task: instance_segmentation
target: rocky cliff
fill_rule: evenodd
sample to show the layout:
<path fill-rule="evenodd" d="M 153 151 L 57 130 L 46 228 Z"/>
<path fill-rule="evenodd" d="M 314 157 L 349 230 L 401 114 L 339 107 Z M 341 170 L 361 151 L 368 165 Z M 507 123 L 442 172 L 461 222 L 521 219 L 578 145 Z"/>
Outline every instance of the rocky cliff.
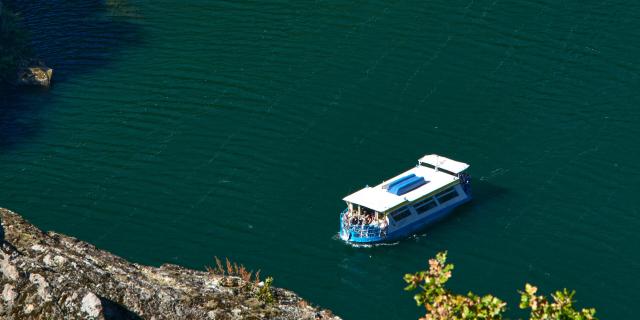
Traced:
<path fill-rule="evenodd" d="M 3 237 L 0 254 L 0 291 L 0 318 L 7 319 L 337 319 L 330 312 L 312 307 L 294 293 L 283 289 L 265 287 L 264 283 L 255 283 L 231 276 L 225 276 L 211 272 L 193 270 L 167 264 L 157 267 L 135 264 L 72 237 L 53 232 L 43 232 L 17 214 L 5 209 L 0 209 L 0 217 L 2 221 Z M 263 299 L 265 290 L 269 291 L 270 299 Z"/>

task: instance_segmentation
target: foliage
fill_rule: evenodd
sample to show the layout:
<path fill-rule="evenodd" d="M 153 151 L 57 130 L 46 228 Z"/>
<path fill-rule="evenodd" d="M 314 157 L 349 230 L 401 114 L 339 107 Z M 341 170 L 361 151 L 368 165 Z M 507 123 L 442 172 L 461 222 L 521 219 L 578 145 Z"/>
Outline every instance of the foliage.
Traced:
<path fill-rule="evenodd" d="M 424 305 L 428 313 L 421 319 L 430 320 L 486 319 L 488 320 L 497 319 L 502 319 L 502 313 L 505 309 L 505 303 L 496 297 L 489 295 L 481 297 L 470 292 L 466 296 L 452 293 L 444 286 L 451 276 L 454 266 L 451 264 L 446 264 L 446 252 L 437 254 L 435 259 L 429 259 L 429 270 L 405 275 L 404 279 L 408 284 L 405 290 L 410 291 L 419 288 L 422 290 L 413 297 L 418 305 Z"/>
<path fill-rule="evenodd" d="M 224 267 L 221 260 L 217 257 L 215 257 L 216 267 L 206 267 L 207 271 L 214 274 L 221 275 L 234 276 L 238 277 L 242 279 L 246 282 L 251 282 L 253 277 L 254 284 L 260 283 L 260 269 L 256 272 L 250 271 L 245 268 L 244 265 L 233 262 L 233 263 L 226 257 Z"/>
<path fill-rule="evenodd" d="M 259 288 L 258 293 L 258 299 L 264 302 L 265 303 L 270 304 L 274 302 L 274 299 L 272 291 L 271 286 L 273 282 L 273 278 L 271 277 L 267 277 L 264 282 L 262 286 Z"/>
<path fill-rule="evenodd" d="M 2 6 L 2 2 L 0 0 L 0 80 L 9 78 L 14 73 L 19 62 L 32 54 L 28 45 L 28 37 L 25 31 L 19 28 L 18 25 L 19 20 L 18 16 L 9 10 L 6 6 Z"/>
<path fill-rule="evenodd" d="M 591 320 L 595 319 L 595 309 L 591 308 L 578 311 L 573 307 L 573 297 L 576 291 L 569 291 L 565 289 L 558 291 L 551 295 L 554 301 L 550 303 L 545 296 L 536 296 L 537 288 L 527 283 L 524 292 L 520 292 L 521 296 L 520 307 L 522 309 L 531 308 L 530 320 L 537 320 L 555 319 L 564 320 Z"/>
<path fill-rule="evenodd" d="M 404 290 L 411 291 L 421 289 L 414 297 L 418 305 L 426 308 L 426 315 L 420 320 L 452 320 L 473 319 L 496 320 L 503 318 L 503 314 L 506 309 L 506 303 L 491 295 L 479 296 L 471 292 L 461 295 L 453 293 L 444 286 L 451 277 L 454 265 L 446 263 L 447 252 L 437 253 L 436 258 L 428 260 L 429 269 L 412 274 L 405 274 L 404 279 L 408 285 Z M 520 309 L 532 308 L 530 320 L 595 320 L 595 309 L 583 309 L 579 312 L 573 308 L 573 297 L 575 292 L 570 292 L 566 289 L 556 292 L 552 296 L 554 301 L 550 303 L 544 296 L 536 296 L 537 288 L 527 284 L 524 292 L 521 292 L 521 298 Z"/>
<path fill-rule="evenodd" d="M 223 265 L 222 260 L 215 256 L 216 267 L 206 267 L 207 271 L 215 275 L 240 277 L 245 283 L 249 284 L 248 288 L 257 288 L 257 298 L 263 302 L 269 304 L 273 303 L 275 301 L 273 295 L 272 289 L 273 277 L 267 277 L 262 283 L 260 279 L 260 270 L 255 272 L 247 270 L 242 264 L 233 263 L 226 257 Z"/>

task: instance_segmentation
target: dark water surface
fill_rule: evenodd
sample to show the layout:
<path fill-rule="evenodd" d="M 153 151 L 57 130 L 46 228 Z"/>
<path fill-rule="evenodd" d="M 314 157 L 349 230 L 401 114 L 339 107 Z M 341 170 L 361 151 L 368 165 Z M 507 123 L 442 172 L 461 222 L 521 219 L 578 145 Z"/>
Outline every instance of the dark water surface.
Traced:
<path fill-rule="evenodd" d="M 510 302 L 510 315 L 517 318 L 517 291 L 528 281 L 539 285 L 544 293 L 563 286 L 578 290 L 579 306 L 595 306 L 602 319 L 630 319 L 640 285 L 640 174 L 640 38 L 639 1 L 429 1 L 317 2 L 211 1 L 139 1 L 21 1 L 37 50 L 56 71 L 56 85 L 50 92 L 3 92 L 0 101 L 0 204 L 19 212 L 43 228 L 67 233 L 140 263 L 159 265 L 166 262 L 197 268 L 212 264 L 214 256 L 226 256 L 275 277 L 275 285 L 286 287 L 348 319 L 415 319 L 420 311 L 403 289 L 402 273 L 420 269 L 435 252 L 446 248 L 457 267 L 451 285 L 455 290 L 497 294 Z M 420 236 L 392 246 L 352 248 L 335 239 L 342 196 L 407 169 L 426 153 L 439 153 L 471 164 L 476 199 L 449 219 Z"/>

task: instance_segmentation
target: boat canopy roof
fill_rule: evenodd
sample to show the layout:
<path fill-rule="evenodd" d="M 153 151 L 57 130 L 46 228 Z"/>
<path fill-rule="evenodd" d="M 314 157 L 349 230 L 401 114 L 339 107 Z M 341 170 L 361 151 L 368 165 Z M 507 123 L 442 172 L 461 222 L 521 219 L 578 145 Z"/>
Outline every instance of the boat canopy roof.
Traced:
<path fill-rule="evenodd" d="M 456 161 L 451 159 L 434 154 L 429 154 L 431 155 L 426 155 L 418 160 L 420 164 L 426 164 L 438 168 L 446 170 L 455 174 L 457 174 L 467 169 L 469 165 L 465 163 Z"/>
<path fill-rule="evenodd" d="M 454 173 L 458 173 L 469 167 L 467 164 L 434 155 L 429 155 L 420 159 L 421 164 L 423 160 L 432 161 L 432 160 L 439 161 L 433 163 L 446 164 L 446 168 L 441 165 L 435 168 L 433 164 L 426 162 L 434 167 L 419 165 L 373 187 L 368 186 L 349 195 L 343 198 L 344 201 L 366 207 L 379 212 L 384 212 L 397 207 L 414 201 L 434 193 L 450 185 L 457 183 L 459 177 L 436 169 L 441 168 Z"/>

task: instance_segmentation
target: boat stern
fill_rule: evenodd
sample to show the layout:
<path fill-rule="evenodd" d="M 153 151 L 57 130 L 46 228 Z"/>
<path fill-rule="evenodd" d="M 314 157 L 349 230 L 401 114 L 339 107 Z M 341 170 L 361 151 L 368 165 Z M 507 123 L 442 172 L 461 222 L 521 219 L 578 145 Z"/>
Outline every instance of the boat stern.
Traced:
<path fill-rule="evenodd" d="M 371 244 L 383 242 L 387 240 L 386 231 L 377 226 L 371 225 L 351 225 L 345 216 L 348 210 L 346 208 L 340 215 L 340 226 L 339 235 L 340 239 L 348 243 L 359 244 Z"/>

